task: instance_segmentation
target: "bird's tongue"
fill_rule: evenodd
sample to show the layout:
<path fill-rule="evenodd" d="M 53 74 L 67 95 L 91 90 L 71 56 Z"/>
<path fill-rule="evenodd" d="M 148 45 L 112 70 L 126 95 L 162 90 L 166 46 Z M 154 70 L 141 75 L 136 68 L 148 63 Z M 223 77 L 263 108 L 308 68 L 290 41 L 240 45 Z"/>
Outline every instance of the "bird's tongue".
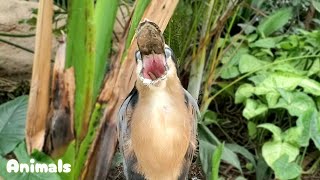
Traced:
<path fill-rule="evenodd" d="M 155 80 L 159 78 L 163 75 L 164 75 L 165 71 L 165 66 L 164 62 L 165 62 L 163 55 L 150 55 L 152 56 L 148 56 L 144 57 L 143 64 L 143 77 L 147 79 Z"/>

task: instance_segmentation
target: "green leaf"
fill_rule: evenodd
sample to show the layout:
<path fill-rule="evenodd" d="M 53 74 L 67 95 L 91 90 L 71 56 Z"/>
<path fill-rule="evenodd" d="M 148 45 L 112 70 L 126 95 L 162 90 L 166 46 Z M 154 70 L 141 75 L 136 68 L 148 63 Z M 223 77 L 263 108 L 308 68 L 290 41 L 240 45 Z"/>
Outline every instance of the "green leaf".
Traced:
<path fill-rule="evenodd" d="M 242 176 L 238 176 L 235 180 L 248 180 L 246 178 Z"/>
<path fill-rule="evenodd" d="M 243 111 L 243 115 L 246 119 L 250 119 L 257 116 L 262 114 L 266 112 L 267 112 L 268 108 L 267 106 L 259 101 L 251 99 L 247 99 L 245 109 Z"/>
<path fill-rule="evenodd" d="M 201 123 L 202 124 L 198 124 L 198 127 L 199 139 L 201 139 L 209 142 L 216 146 L 220 144 L 220 142 L 218 138 L 212 133 L 210 129 L 208 129 L 208 127 Z"/>
<path fill-rule="evenodd" d="M 98 133 L 98 128 L 100 124 L 99 121 L 101 119 L 103 112 L 104 109 L 100 104 L 96 103 L 96 105 L 91 117 L 89 125 L 88 132 L 83 140 L 81 144 L 78 152 L 75 166 L 74 177 L 80 177 L 83 165 L 84 165 L 88 157 L 89 150 L 92 144 Z"/>
<path fill-rule="evenodd" d="M 282 98 L 280 98 L 278 102 L 274 107 L 277 108 L 282 108 L 287 109 L 290 115 L 299 117 L 300 116 L 305 113 L 308 109 L 316 107 L 315 106 L 315 104 L 311 97 L 306 94 L 302 92 L 290 92 L 280 89 L 278 90 L 280 93 Z"/>
<path fill-rule="evenodd" d="M 266 98 L 268 105 L 270 108 L 275 106 L 277 103 L 279 99 L 280 95 L 279 93 L 275 92 L 270 92 L 266 94 Z"/>
<path fill-rule="evenodd" d="M 266 161 L 269 166 L 272 167 L 273 163 L 281 157 L 282 155 L 287 154 L 289 157 L 289 162 L 290 162 L 294 161 L 299 154 L 299 148 L 286 142 L 276 141 L 272 140 L 274 141 L 269 141 L 265 143 L 264 144 L 262 148 L 262 155 Z"/>
<path fill-rule="evenodd" d="M 302 134 L 302 128 L 300 127 L 292 127 L 290 128 L 286 131 L 283 133 L 283 138 L 284 142 L 286 142 L 296 146 L 301 146 L 300 141 Z"/>
<path fill-rule="evenodd" d="M 320 2 L 317 0 L 312 0 L 312 4 L 315 9 L 319 12 L 320 12 Z"/>
<path fill-rule="evenodd" d="M 203 124 L 206 125 L 214 124 L 218 124 L 218 122 L 217 113 L 214 112 L 210 110 L 207 110 L 204 115 L 204 119 Z"/>
<path fill-rule="evenodd" d="M 251 121 L 249 121 L 247 125 L 248 131 L 248 135 L 249 133 L 250 138 L 255 138 L 257 133 L 257 127 L 256 123 L 255 123 Z"/>
<path fill-rule="evenodd" d="M 93 103 L 96 98 L 93 94 L 95 84 L 94 79 L 95 81 L 96 55 L 96 32 L 94 16 L 94 2 L 91 0 L 78 0 L 76 1 L 72 1 L 69 14 L 68 25 L 67 47 L 67 51 L 66 68 L 74 67 L 75 71 L 75 83 L 76 87 L 75 92 L 75 111 L 74 126 L 76 138 L 80 141 L 84 134 L 86 133 L 89 119 L 91 114 L 91 111 L 93 107 Z M 76 143 L 76 147 L 80 144 Z"/>
<path fill-rule="evenodd" d="M 218 180 L 219 176 L 219 170 L 221 159 L 222 153 L 224 148 L 224 144 L 223 143 L 219 145 L 218 146 L 214 152 L 212 158 L 212 180 Z"/>
<path fill-rule="evenodd" d="M 276 93 L 278 92 L 278 89 L 289 90 L 294 90 L 299 84 L 302 80 L 303 79 L 302 76 L 291 73 L 283 72 L 275 72 L 268 74 L 268 75 L 260 84 L 256 86 L 255 90 L 255 94 L 259 95 L 263 95 L 271 92 Z"/>
<path fill-rule="evenodd" d="M 264 48 L 275 48 L 276 46 L 276 42 L 274 38 L 263 38 L 265 39 L 260 39 L 254 42 L 255 43 L 250 43 L 249 46 L 253 48 L 255 47 Z"/>
<path fill-rule="evenodd" d="M 240 57 L 239 64 L 239 70 L 241 73 L 245 73 L 257 70 L 259 68 L 269 63 L 262 61 L 258 59 L 254 56 L 248 54 L 244 54 Z"/>
<path fill-rule="evenodd" d="M 199 153 L 202 166 L 203 170 L 205 173 L 207 177 L 207 179 L 211 179 L 209 178 L 212 177 L 212 160 L 213 152 L 216 150 L 217 146 L 218 145 L 213 145 L 213 144 L 207 141 L 200 138 L 199 143 Z M 224 148 L 223 151 L 221 158 L 221 159 L 237 168 L 238 170 L 242 172 L 239 159 L 238 159 L 237 155 L 230 150 L 226 148 Z"/>
<path fill-rule="evenodd" d="M 298 47 L 299 43 L 299 39 L 297 35 L 292 35 L 288 37 L 288 39 L 282 42 L 281 42 L 279 46 L 284 49 L 287 50 L 293 50 L 293 49 Z"/>
<path fill-rule="evenodd" d="M 247 41 L 250 43 L 254 41 L 258 38 L 258 34 L 254 33 L 255 34 L 251 34 L 247 36 L 246 37 Z"/>
<path fill-rule="evenodd" d="M 232 151 L 233 152 L 234 152 L 241 155 L 246 158 L 246 159 L 250 161 L 251 164 L 255 167 L 256 167 L 256 162 L 253 154 L 249 152 L 246 148 L 237 144 L 225 144 L 225 148 L 226 148 Z"/>
<path fill-rule="evenodd" d="M 274 142 L 275 141 L 281 141 L 282 139 L 282 135 L 281 137 L 282 132 L 280 128 L 273 124 L 269 123 L 266 123 L 258 125 L 259 128 L 263 128 L 269 130 L 273 135 Z"/>
<path fill-rule="evenodd" d="M 320 149 L 320 119 L 319 114 L 314 107 L 313 109 L 308 110 L 301 115 L 298 119 L 297 122 L 297 126 L 302 128 L 302 132 L 300 138 L 300 142 L 301 146 L 308 146 L 310 138 L 312 138 L 313 141 L 317 148 Z"/>
<path fill-rule="evenodd" d="M 271 167 L 275 171 L 275 175 L 277 179 L 285 180 L 297 178 L 301 173 L 301 167 L 295 162 L 290 162 L 289 160 L 289 156 L 286 154 L 284 154 L 276 160 Z"/>
<path fill-rule="evenodd" d="M 66 151 L 61 159 L 62 159 L 64 163 L 68 163 L 71 164 L 71 172 L 69 173 L 61 173 L 60 175 L 61 179 L 65 179 L 69 180 L 76 179 L 74 178 L 75 156 L 75 141 L 73 140 L 69 145 Z"/>
<path fill-rule="evenodd" d="M 312 66 L 311 67 L 308 72 L 308 75 L 309 77 L 320 72 L 320 59 L 315 59 Z"/>
<path fill-rule="evenodd" d="M 5 179 L 9 179 L 30 180 L 41 180 L 45 179 L 60 180 L 60 176 L 56 173 L 35 173 L 37 172 L 31 173 L 22 172 L 14 173 L 12 172 L 10 173 L 6 171 L 7 164 L 8 160 L 2 157 L 0 157 L 0 167 L 1 171 L 0 172 L 0 176 L 4 178 Z M 41 164 L 49 164 L 54 163 L 48 156 L 41 152 L 35 151 L 30 157 L 28 154 L 26 150 L 26 146 L 24 141 L 23 143 L 20 143 L 14 151 L 15 156 L 16 156 L 19 163 L 25 163 L 30 165 L 30 159 L 34 159 L 35 160 L 34 164 L 38 163 Z"/>
<path fill-rule="evenodd" d="M 26 96 L 22 96 L 6 103 L 0 105 L 0 155 L 5 155 L 13 150 L 25 137 L 25 124 L 27 108 L 28 97 Z"/>
<path fill-rule="evenodd" d="M 235 48 L 231 48 L 230 50 L 226 52 L 226 54 L 222 59 L 221 61 L 223 65 L 220 72 L 221 74 L 221 78 L 226 79 L 230 79 L 235 77 L 239 75 L 240 73 L 237 66 L 242 55 L 243 54 L 248 52 L 248 49 L 246 48 L 239 48 L 237 51 Z"/>
<path fill-rule="evenodd" d="M 107 58 L 107 54 L 108 56 L 111 51 L 112 47 L 111 41 L 113 36 L 113 32 L 114 24 L 116 18 L 116 14 L 118 9 L 118 5 L 119 1 L 117 0 L 110 0 L 106 1 L 100 0 L 96 2 L 95 9 L 94 19 L 96 27 L 96 56 L 95 65 L 94 90 L 93 96 L 96 97 L 99 91 L 107 66 L 108 61 L 106 60 Z M 107 17 L 105 14 L 107 8 L 108 9 L 108 13 Z"/>
<path fill-rule="evenodd" d="M 238 69 L 238 67 L 234 66 L 226 66 L 226 67 L 221 69 L 221 73 L 220 77 L 224 79 L 229 79 L 237 77 L 240 73 Z"/>
<path fill-rule="evenodd" d="M 277 11 L 272 15 L 261 21 L 261 22 L 257 28 L 260 33 L 261 33 L 263 37 L 268 36 L 282 28 L 284 25 L 288 23 L 289 19 L 291 19 L 293 15 L 292 10 L 292 8 L 285 8 Z"/>
<path fill-rule="evenodd" d="M 256 27 L 248 23 L 249 24 L 245 24 L 239 23 L 238 26 L 241 27 L 242 31 L 243 29 L 246 35 L 250 34 L 256 30 Z"/>
<path fill-rule="evenodd" d="M 253 95 L 254 89 L 253 85 L 245 83 L 241 85 L 240 86 L 237 90 L 235 94 L 235 103 L 240 103 L 245 102 L 245 100 L 249 98 Z"/>
<path fill-rule="evenodd" d="M 311 130 L 311 137 L 314 143 L 318 149 L 319 151 L 320 149 L 320 114 L 318 111 L 318 114 L 313 114 L 311 122 L 312 123 Z"/>
<path fill-rule="evenodd" d="M 256 171 L 256 179 L 259 180 L 265 180 L 265 177 L 269 177 L 268 176 L 269 174 L 268 171 L 269 173 L 269 168 L 267 163 L 265 162 L 264 157 L 263 159 L 260 155 L 258 158 L 258 159 Z M 271 178 L 270 176 L 269 180 Z M 266 178 L 267 179 L 269 178 Z"/>
<path fill-rule="evenodd" d="M 302 80 L 299 84 L 299 86 L 303 87 L 304 91 L 304 92 L 309 93 L 316 96 L 320 96 L 320 83 L 316 81 L 311 79 L 306 78 Z"/>

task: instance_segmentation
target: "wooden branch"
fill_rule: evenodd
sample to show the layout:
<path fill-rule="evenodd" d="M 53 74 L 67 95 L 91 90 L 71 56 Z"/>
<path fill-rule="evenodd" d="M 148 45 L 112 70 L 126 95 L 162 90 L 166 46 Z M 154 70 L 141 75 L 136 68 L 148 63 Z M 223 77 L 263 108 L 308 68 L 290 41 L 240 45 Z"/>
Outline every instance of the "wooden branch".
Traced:
<path fill-rule="evenodd" d="M 26 137 L 27 149 L 29 154 L 35 149 L 41 150 L 44 142 L 44 138 L 46 121 L 48 112 L 49 98 L 49 90 L 50 68 L 52 33 L 53 0 L 40 0 L 37 21 L 36 37 L 35 52 L 34 56 L 32 78 L 29 99 L 28 109 L 26 123 Z"/>

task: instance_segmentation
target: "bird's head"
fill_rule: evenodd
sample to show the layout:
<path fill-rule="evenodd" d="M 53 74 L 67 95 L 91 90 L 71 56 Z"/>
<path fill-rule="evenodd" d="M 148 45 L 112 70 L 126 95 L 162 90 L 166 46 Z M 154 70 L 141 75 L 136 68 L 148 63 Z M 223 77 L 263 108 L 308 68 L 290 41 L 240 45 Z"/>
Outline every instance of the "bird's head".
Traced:
<path fill-rule="evenodd" d="M 143 85 L 150 86 L 160 87 L 166 84 L 166 80 L 171 77 L 175 77 L 177 72 L 173 52 L 171 48 L 165 44 L 163 36 L 159 28 L 155 23 L 146 20 L 142 22 L 138 28 L 137 34 L 137 38 L 138 50 L 135 55 L 137 64 L 137 69 L 136 74 L 137 72 L 138 79 Z"/>

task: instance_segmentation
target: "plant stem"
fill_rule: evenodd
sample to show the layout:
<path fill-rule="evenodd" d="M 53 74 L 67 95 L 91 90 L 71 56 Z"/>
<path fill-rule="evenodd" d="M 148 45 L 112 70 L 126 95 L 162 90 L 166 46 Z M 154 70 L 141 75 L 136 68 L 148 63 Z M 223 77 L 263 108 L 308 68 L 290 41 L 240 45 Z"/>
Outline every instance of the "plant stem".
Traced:
<path fill-rule="evenodd" d="M 189 80 L 188 90 L 193 97 L 197 100 L 198 100 L 198 98 L 202 81 L 203 71 L 204 71 L 204 67 L 206 56 L 206 48 L 204 48 L 199 51 L 198 51 L 200 55 L 200 59 L 191 61 L 191 64 L 190 81 Z M 205 21 L 202 28 L 201 35 L 201 39 L 205 40 L 202 42 L 206 42 L 210 30 L 209 25 L 210 27 L 211 21 L 210 23 L 211 16 L 215 2 L 214 0 L 211 0 L 209 6 L 207 10 L 207 15 L 206 13 Z M 203 45 L 206 46 L 206 44 Z"/>
<path fill-rule="evenodd" d="M 35 52 L 32 50 L 19 45 L 8 41 L 0 38 L 0 42 L 2 42 L 15 47 L 18 48 L 19 48 L 28 52 L 33 53 Z"/>
<path fill-rule="evenodd" d="M 35 34 L 16 34 L 6 33 L 0 32 L 0 36 L 12 37 L 23 38 L 27 38 L 35 36 Z"/>

